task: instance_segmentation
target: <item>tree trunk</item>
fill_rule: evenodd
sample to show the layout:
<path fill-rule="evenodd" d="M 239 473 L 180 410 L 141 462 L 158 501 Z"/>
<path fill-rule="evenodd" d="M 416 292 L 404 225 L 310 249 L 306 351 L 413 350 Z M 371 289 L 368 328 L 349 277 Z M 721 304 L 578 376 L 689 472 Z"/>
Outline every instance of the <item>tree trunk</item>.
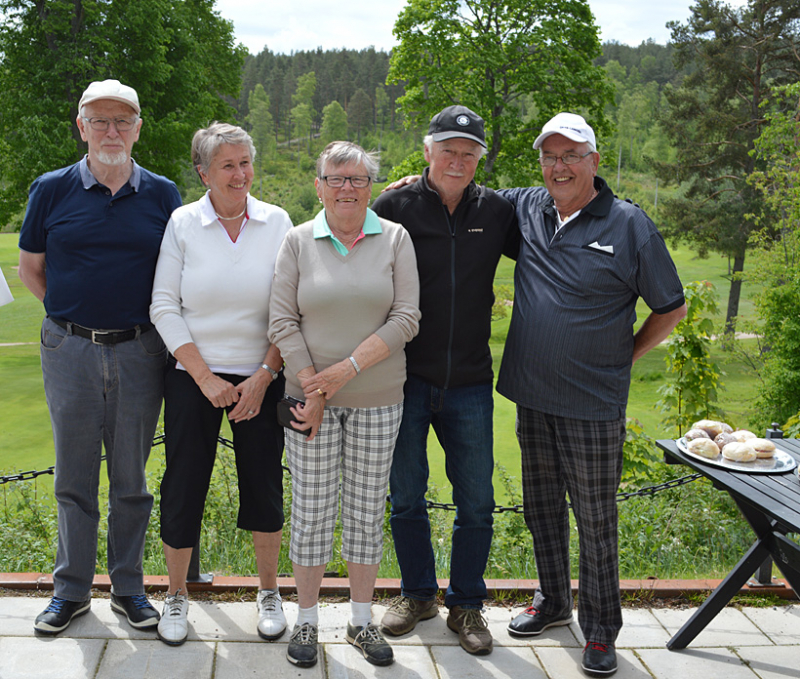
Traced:
<path fill-rule="evenodd" d="M 739 275 L 743 270 L 745 258 L 745 251 L 743 248 L 740 252 L 735 254 L 734 258 L 731 283 L 729 293 L 725 327 L 725 332 L 724 345 L 728 347 L 734 338 L 737 317 L 738 315 L 742 282 Z"/>

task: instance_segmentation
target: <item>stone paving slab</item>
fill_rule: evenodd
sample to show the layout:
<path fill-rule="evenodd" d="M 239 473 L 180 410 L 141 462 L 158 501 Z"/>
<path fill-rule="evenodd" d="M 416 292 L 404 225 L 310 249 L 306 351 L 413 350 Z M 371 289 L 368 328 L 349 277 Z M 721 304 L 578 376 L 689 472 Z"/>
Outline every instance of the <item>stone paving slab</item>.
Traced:
<path fill-rule="evenodd" d="M 732 608 L 725 608 L 702 630 L 691 643 L 689 647 L 713 647 L 758 646 L 772 643 L 747 616 L 739 610 Z M 683 625 L 695 612 L 696 608 L 682 610 L 666 609 L 652 609 L 653 614 L 666 629 L 671 637 L 680 630 Z"/>
<path fill-rule="evenodd" d="M 109 641 L 97 674 L 95 679 L 164 679 L 168 677 L 175 679 L 212 679 L 214 668 L 215 644 L 207 642 L 191 642 L 178 647 L 169 647 L 157 639 L 152 641 L 114 640 Z"/>
<path fill-rule="evenodd" d="M 439 647 L 433 646 L 431 651 L 441 679 L 522 679 L 548 679 L 532 649 L 515 647 L 507 648 L 495 648 L 489 656 L 471 656 L 459 647 Z"/>
<path fill-rule="evenodd" d="M 432 679 L 436 677 L 436 669 L 429 651 L 426 646 L 408 647 L 393 647 L 395 660 L 392 665 L 385 667 L 378 667 L 368 663 L 361 653 L 349 644 L 335 644 L 326 646 L 324 655 L 328 679 L 379 679 L 387 677 L 394 679 Z M 301 670 L 303 679 L 305 679 L 305 670 Z"/>
<path fill-rule="evenodd" d="M 0 679 L 87 679 L 95 675 L 106 644 L 105 640 L 89 639 L 70 639 L 66 638 L 48 639 L 13 637 L 2 637 L 0 641 Z"/>
<path fill-rule="evenodd" d="M 742 613 L 750 620 L 776 645 L 800 644 L 800 606 L 796 606 L 765 608 L 743 608 Z M 800 665 L 800 657 L 797 664 Z M 800 676 L 800 671 L 797 676 Z"/>
<path fill-rule="evenodd" d="M 800 648 L 796 647 L 779 646 L 774 648 L 766 647 L 749 647 L 736 649 L 737 654 L 748 664 L 753 672 L 761 679 L 797 679 L 800 675 Z"/>
<path fill-rule="evenodd" d="M 726 648 L 689 648 L 679 651 L 644 649 L 637 653 L 656 679 L 675 679 L 676 677 L 698 679 L 756 679 L 757 675 L 739 658 L 733 650 Z"/>

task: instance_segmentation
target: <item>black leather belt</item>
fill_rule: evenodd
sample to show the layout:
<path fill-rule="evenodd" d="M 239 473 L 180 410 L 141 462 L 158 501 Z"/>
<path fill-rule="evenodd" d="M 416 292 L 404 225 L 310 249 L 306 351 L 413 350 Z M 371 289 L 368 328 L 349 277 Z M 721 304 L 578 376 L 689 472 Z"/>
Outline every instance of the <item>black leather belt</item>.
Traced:
<path fill-rule="evenodd" d="M 94 344 L 108 345 L 112 345 L 132 340 L 145 333 L 153 329 L 153 324 L 149 322 L 139 325 L 127 330 L 97 330 L 84 327 L 77 324 L 50 317 L 50 320 L 60 327 L 72 334 L 83 338 L 90 339 Z"/>

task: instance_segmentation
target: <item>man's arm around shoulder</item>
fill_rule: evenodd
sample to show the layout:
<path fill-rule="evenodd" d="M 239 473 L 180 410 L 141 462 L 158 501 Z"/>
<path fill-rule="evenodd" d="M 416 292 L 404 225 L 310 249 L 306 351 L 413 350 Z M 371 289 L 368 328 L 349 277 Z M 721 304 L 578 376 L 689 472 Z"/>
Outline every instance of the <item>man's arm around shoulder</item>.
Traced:
<path fill-rule="evenodd" d="M 686 316 L 687 310 L 685 303 L 679 307 L 666 313 L 660 314 L 654 312 L 650 314 L 634 337 L 633 364 L 649 351 L 666 339 L 679 322 Z"/>
<path fill-rule="evenodd" d="M 21 249 L 20 254 L 18 275 L 23 284 L 41 301 L 45 299 L 46 287 L 45 253 L 32 253 Z"/>

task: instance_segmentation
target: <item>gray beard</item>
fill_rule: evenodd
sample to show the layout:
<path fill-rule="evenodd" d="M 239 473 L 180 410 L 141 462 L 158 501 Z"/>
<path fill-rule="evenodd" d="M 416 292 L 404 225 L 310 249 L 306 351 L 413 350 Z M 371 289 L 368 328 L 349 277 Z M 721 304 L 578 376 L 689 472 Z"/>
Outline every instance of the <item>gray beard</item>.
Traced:
<path fill-rule="evenodd" d="M 124 151 L 113 153 L 108 153 L 100 150 L 97 154 L 98 160 L 105 165 L 114 166 L 119 166 L 125 164 L 128 160 L 128 154 Z"/>

